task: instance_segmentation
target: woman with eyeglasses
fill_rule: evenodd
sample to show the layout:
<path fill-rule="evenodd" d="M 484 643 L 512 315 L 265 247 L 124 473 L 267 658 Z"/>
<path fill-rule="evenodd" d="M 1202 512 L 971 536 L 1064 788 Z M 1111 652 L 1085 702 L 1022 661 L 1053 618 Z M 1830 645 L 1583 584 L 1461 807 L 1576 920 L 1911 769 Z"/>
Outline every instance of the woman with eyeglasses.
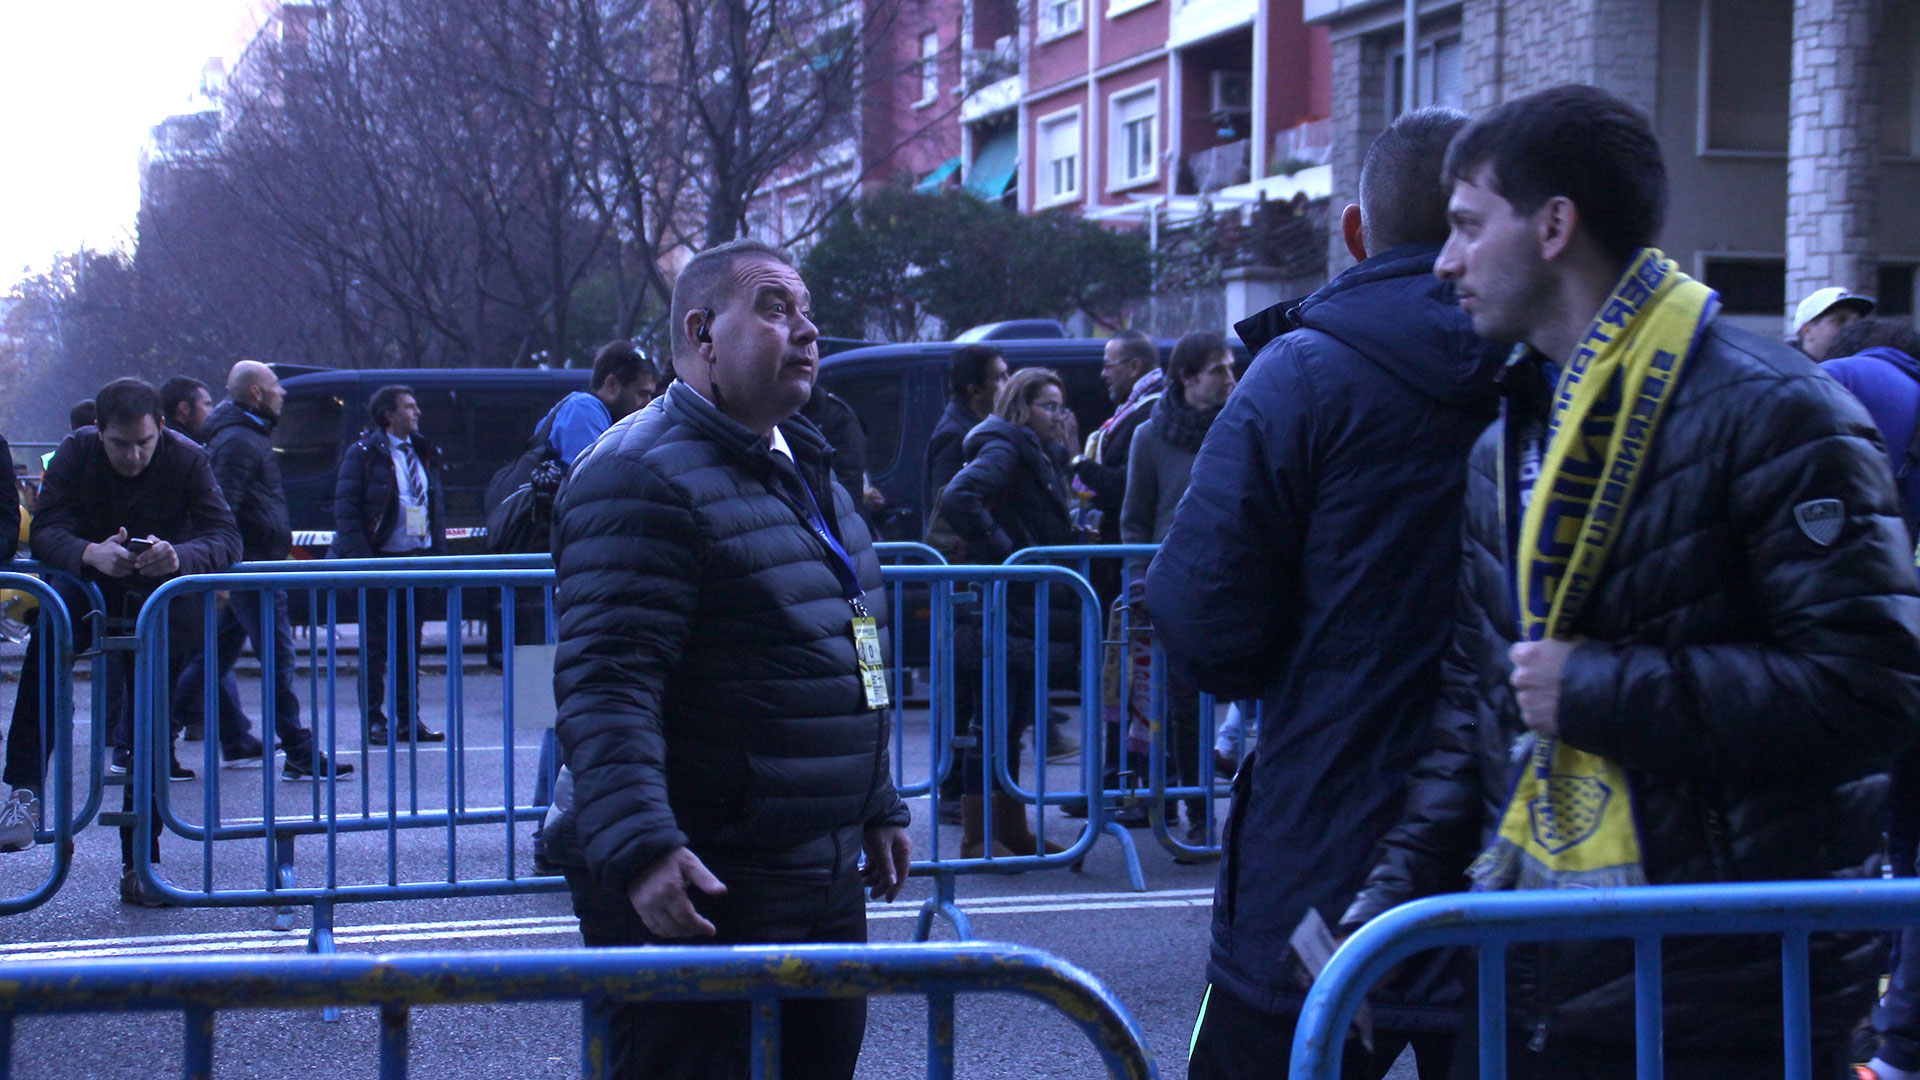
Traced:
<path fill-rule="evenodd" d="M 970 561 L 995 564 L 1021 548 L 1073 543 L 1065 473 L 1057 467 L 1052 449 L 1064 440 L 1068 413 L 1061 378 L 1049 368 L 1026 368 L 1012 374 L 996 397 L 992 414 L 972 429 L 963 440 L 964 465 L 940 496 L 940 511 L 954 532 L 967 542 Z M 1007 696 L 1009 711 L 1004 750 L 1009 774 L 1018 778 L 1020 739 L 1035 717 L 1035 587 L 1011 585 L 1007 589 Z M 1072 679 L 1079 636 L 1078 600 L 1067 589 L 1049 588 L 1049 666 L 1051 680 Z M 980 754 L 976 747 L 963 757 L 964 780 L 962 858 L 987 856 L 984 825 L 988 804 Z M 995 792 L 991 797 L 993 857 L 1035 854 L 1038 847 L 1021 802 L 1009 794 Z M 971 677 L 973 666 L 961 661 L 961 677 Z M 1063 850 L 1049 841 L 1046 854 Z"/>

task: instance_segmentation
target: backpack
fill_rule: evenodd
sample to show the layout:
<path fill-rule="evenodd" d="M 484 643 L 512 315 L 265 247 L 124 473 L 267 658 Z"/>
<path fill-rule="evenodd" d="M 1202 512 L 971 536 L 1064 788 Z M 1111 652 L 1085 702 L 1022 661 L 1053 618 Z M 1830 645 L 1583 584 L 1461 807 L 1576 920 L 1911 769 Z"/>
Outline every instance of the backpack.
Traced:
<path fill-rule="evenodd" d="M 550 410 L 519 457 L 498 471 L 490 481 L 485 492 L 487 549 L 492 554 L 550 553 L 553 500 L 567 473 L 567 466 L 549 440 L 554 413 Z"/>

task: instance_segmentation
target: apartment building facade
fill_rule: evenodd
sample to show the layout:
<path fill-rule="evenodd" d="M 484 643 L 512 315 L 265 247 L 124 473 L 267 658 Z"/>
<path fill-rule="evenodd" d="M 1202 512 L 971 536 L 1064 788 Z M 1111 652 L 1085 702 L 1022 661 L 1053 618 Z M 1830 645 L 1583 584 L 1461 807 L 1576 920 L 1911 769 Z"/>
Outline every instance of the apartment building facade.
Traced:
<path fill-rule="evenodd" d="M 1882 314 L 1911 319 L 1916 301 L 1915 267 L 1920 265 L 1920 201 L 1905 197 L 1920 178 L 1920 0 L 1418 0 L 1305 0 L 1305 18 L 1331 36 L 1333 101 L 1331 189 L 1336 203 L 1354 198 L 1364 148 L 1402 107 L 1409 6 L 1414 8 L 1414 104 L 1440 102 L 1475 111 L 1558 83 L 1587 82 L 1614 90 L 1648 111 L 1665 148 L 1672 196 L 1661 247 L 1686 269 L 1720 291 L 1727 315 L 1760 332 L 1778 334 L 1797 300 L 1821 286 L 1838 285 L 1879 297 Z M 1352 262 L 1336 239 L 1328 253 L 1334 270 Z"/>

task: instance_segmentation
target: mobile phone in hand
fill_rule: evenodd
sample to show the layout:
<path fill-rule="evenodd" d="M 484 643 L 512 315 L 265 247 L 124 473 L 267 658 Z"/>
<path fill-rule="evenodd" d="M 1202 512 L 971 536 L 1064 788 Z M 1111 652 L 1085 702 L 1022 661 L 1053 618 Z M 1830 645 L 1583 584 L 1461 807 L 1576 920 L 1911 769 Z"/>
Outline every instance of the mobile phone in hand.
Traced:
<path fill-rule="evenodd" d="M 125 542 L 124 546 L 131 555 L 137 557 L 152 549 L 154 545 L 153 541 L 142 538 L 130 538 Z"/>

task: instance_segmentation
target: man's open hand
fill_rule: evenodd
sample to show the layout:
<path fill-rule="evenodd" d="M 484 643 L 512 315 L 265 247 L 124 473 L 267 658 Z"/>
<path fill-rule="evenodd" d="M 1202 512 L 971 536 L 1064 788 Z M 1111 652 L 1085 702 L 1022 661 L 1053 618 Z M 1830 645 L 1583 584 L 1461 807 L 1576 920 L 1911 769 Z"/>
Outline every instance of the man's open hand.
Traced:
<path fill-rule="evenodd" d="M 693 887 L 708 895 L 717 896 L 726 893 L 727 887 L 708 870 L 697 856 L 685 847 L 679 847 L 663 856 L 644 871 L 628 890 L 629 900 L 649 931 L 662 938 L 712 937 L 716 932 L 716 927 L 695 909 L 687 890 Z"/>
<path fill-rule="evenodd" d="M 1542 641 L 1517 643 L 1509 650 L 1513 671 L 1510 681 L 1515 691 L 1525 725 L 1534 732 L 1551 737 L 1558 737 L 1557 714 L 1564 668 L 1571 653 L 1582 642 L 1548 638 Z"/>
<path fill-rule="evenodd" d="M 863 848 L 866 860 L 862 872 L 862 881 L 870 890 L 871 899 L 891 901 L 896 898 L 907 879 L 911 860 L 911 845 L 905 829 L 895 826 L 868 827 L 863 834 Z"/>

